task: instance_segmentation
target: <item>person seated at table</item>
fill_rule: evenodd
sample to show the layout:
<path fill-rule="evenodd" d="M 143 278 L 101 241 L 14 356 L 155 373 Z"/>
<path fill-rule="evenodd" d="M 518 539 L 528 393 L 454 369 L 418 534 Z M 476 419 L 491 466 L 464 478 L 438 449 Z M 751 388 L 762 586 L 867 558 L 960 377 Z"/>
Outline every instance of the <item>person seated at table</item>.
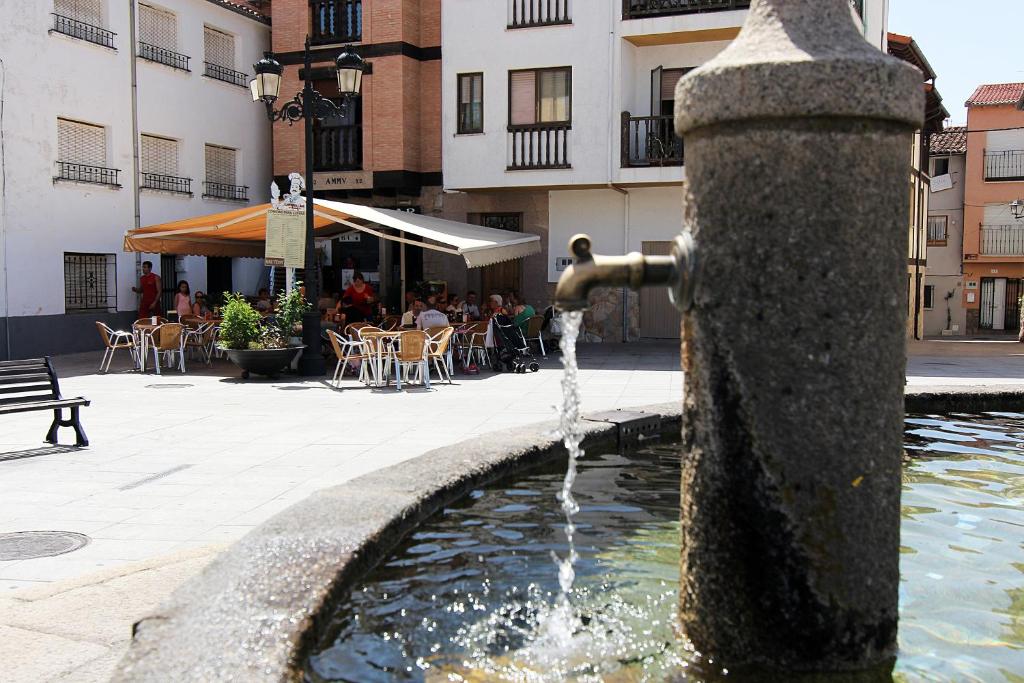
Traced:
<path fill-rule="evenodd" d="M 207 319 L 211 317 L 212 313 L 207 303 L 205 294 L 201 291 L 197 291 L 195 295 L 195 301 L 192 307 L 192 315 L 202 318 Z"/>
<path fill-rule="evenodd" d="M 375 300 L 374 292 L 371 286 L 365 282 L 364 275 L 360 272 L 356 271 L 353 275 L 352 282 L 342 294 L 342 301 L 347 298 L 351 301 L 346 307 L 356 309 L 362 317 L 360 321 L 368 320 L 372 315 L 372 305 Z M 350 318 L 348 322 L 357 322 Z"/>
<path fill-rule="evenodd" d="M 508 314 L 503 304 L 503 297 L 499 294 L 491 294 L 488 299 L 488 306 L 485 314 L 489 318 L 499 314 Z"/>
<path fill-rule="evenodd" d="M 363 309 L 355 305 L 353 299 L 349 296 L 343 295 L 336 305 L 335 311 L 336 315 L 340 315 L 345 324 L 368 321 L 368 317 L 363 314 Z"/>
<path fill-rule="evenodd" d="M 269 313 L 273 311 L 273 302 L 270 296 L 269 290 L 266 288 L 261 288 L 258 293 L 258 297 L 255 306 L 256 310 L 262 313 Z"/>
<path fill-rule="evenodd" d="M 178 287 L 175 295 L 174 302 L 175 309 L 178 315 L 179 319 L 188 316 L 192 314 L 192 304 L 189 285 L 187 281 L 183 280 L 178 283 Z"/>
<path fill-rule="evenodd" d="M 445 311 L 451 317 L 456 316 L 461 310 L 462 306 L 462 302 L 457 294 L 450 294 Z"/>
<path fill-rule="evenodd" d="M 475 291 L 468 291 L 464 302 L 462 303 L 461 310 L 465 315 L 466 321 L 473 321 L 481 319 L 481 312 L 477 302 L 477 295 Z"/>
<path fill-rule="evenodd" d="M 513 319 L 514 324 L 520 327 L 524 335 L 527 334 L 528 326 L 528 320 L 536 314 L 535 309 L 530 305 L 526 301 L 518 291 L 514 291 L 510 293 L 509 312 Z"/>
<path fill-rule="evenodd" d="M 415 323 L 417 329 L 421 330 L 425 330 L 431 327 L 446 327 L 450 324 L 446 315 L 438 310 L 436 301 L 434 304 L 428 304 L 426 308 L 417 317 Z"/>
<path fill-rule="evenodd" d="M 418 299 L 414 299 L 409 306 L 407 311 L 403 314 L 401 321 L 401 327 L 406 328 L 411 328 L 415 327 L 415 322 L 418 317 L 424 310 L 424 303 Z"/>

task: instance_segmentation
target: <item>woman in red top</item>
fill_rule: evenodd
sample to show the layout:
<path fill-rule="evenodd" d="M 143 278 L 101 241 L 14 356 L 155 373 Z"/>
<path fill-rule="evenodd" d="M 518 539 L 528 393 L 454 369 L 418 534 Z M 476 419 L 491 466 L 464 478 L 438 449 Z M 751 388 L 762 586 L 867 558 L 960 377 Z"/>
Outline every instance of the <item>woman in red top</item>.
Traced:
<path fill-rule="evenodd" d="M 369 320 L 372 315 L 372 303 L 375 301 L 373 289 L 366 283 L 362 274 L 358 271 L 353 274 L 353 278 L 352 282 L 342 295 L 341 300 L 348 307 L 354 309 L 362 316 L 363 320 Z"/>
<path fill-rule="evenodd" d="M 139 318 L 150 317 L 160 314 L 159 307 L 161 284 L 160 277 L 152 272 L 152 264 L 149 260 L 142 263 L 143 274 L 140 279 L 139 287 L 133 287 L 131 291 L 142 294 L 139 309 Z"/>

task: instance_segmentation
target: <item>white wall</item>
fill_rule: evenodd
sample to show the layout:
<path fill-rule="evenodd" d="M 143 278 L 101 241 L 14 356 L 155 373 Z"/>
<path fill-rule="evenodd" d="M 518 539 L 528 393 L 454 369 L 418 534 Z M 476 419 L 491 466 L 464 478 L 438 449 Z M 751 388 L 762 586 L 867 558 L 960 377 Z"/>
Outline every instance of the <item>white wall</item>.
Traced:
<path fill-rule="evenodd" d="M 117 309 L 125 312 L 137 308 L 137 296 L 130 291 L 136 280 L 136 255 L 122 252 L 123 233 L 134 226 L 131 99 L 129 1 L 105 0 L 104 28 L 115 32 L 115 50 L 52 32 L 52 0 L 18 3 L 17 11 L 5 12 L 0 27 L 0 58 L 3 62 L 4 138 L 6 155 L 1 161 L 7 196 L 0 216 L 8 290 L 4 293 L 0 317 L 65 314 L 63 252 L 112 253 L 117 255 Z M 179 51 L 191 57 L 190 74 L 138 60 L 139 131 L 180 139 L 180 175 L 193 178 L 193 198 L 143 191 L 141 198 L 142 224 L 153 223 L 245 206 L 201 199 L 204 172 L 203 144 L 208 141 L 240 148 L 239 183 L 250 185 L 251 203 L 264 200 L 270 180 L 270 128 L 263 109 L 253 104 L 247 90 L 203 77 L 203 22 L 235 34 L 238 71 L 248 71 L 269 44 L 269 27 L 205 0 L 165 0 L 159 4 L 178 13 Z M 58 116 L 106 126 L 108 150 L 107 165 L 120 170 L 120 188 L 53 180 L 56 173 Z M 188 269 L 202 280 L 192 286 L 205 285 L 205 260 L 190 259 Z"/>

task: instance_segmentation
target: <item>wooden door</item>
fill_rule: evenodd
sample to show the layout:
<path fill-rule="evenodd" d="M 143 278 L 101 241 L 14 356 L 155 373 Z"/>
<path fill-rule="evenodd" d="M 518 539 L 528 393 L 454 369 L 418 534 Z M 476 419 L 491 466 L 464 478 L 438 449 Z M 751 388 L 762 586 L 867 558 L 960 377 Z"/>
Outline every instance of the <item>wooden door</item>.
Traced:
<path fill-rule="evenodd" d="M 680 338 L 681 315 L 669 299 L 665 288 L 645 288 L 640 291 L 640 336 L 643 338 L 676 340 Z M 647 255 L 670 255 L 672 242 L 648 242 L 644 241 L 642 245 L 642 254 Z"/>

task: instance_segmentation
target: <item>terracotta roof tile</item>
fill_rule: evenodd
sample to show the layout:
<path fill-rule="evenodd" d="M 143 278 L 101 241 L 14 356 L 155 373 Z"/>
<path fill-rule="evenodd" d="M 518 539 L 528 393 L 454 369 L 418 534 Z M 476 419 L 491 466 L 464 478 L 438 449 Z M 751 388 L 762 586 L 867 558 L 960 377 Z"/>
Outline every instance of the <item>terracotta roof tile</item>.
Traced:
<path fill-rule="evenodd" d="M 1004 84 L 988 84 L 979 86 L 967 101 L 966 106 L 1015 105 L 1020 103 L 1024 97 L 1024 83 L 1006 83 Z"/>
<path fill-rule="evenodd" d="M 933 134 L 930 138 L 930 152 L 932 155 L 955 154 L 962 154 L 966 153 L 967 147 L 967 128 L 964 126 L 946 128 L 942 133 Z"/>

